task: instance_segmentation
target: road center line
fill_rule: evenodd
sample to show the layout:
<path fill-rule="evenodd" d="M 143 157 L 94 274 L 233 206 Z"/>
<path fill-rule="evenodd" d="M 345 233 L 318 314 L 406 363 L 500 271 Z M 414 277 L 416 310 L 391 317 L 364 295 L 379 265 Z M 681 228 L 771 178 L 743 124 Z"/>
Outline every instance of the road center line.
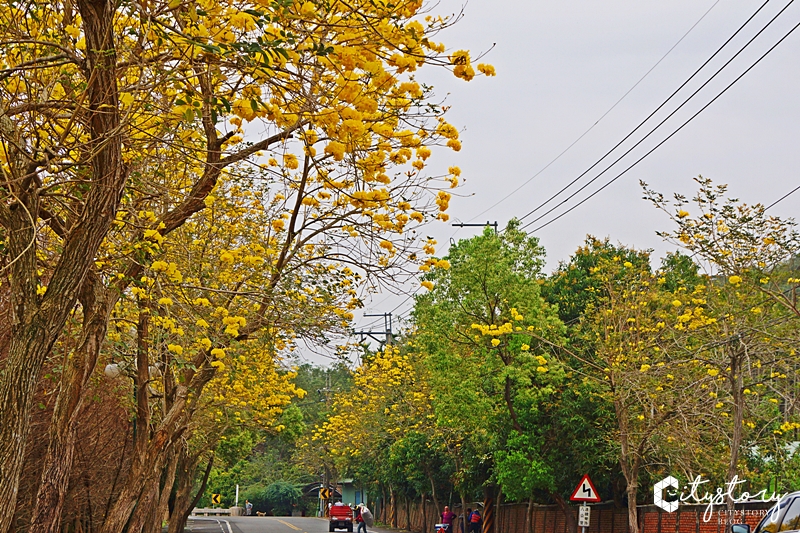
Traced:
<path fill-rule="evenodd" d="M 289 527 L 294 530 L 299 531 L 302 529 L 292 524 L 279 519 L 277 519 L 277 521 Z"/>

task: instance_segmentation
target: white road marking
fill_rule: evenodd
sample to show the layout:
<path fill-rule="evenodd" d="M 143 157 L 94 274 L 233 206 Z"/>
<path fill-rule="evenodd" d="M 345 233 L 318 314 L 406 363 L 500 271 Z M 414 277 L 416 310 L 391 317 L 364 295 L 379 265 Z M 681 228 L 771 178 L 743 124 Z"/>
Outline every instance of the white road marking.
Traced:
<path fill-rule="evenodd" d="M 220 520 L 215 518 L 195 517 L 190 517 L 191 519 L 201 521 L 215 521 L 221 529 L 222 533 L 226 533 L 225 529 L 222 525 L 223 521 L 227 527 L 227 533 L 233 533 L 229 521 L 225 520 Z"/>

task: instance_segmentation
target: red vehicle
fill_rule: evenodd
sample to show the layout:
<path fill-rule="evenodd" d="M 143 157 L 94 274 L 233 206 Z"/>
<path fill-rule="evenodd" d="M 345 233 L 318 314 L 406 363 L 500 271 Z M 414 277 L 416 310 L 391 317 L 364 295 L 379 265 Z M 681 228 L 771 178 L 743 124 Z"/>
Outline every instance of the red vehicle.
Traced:
<path fill-rule="evenodd" d="M 353 532 L 353 513 L 350 507 L 341 502 L 336 502 L 329 508 L 329 532 L 332 532 L 336 529 L 345 529 L 351 533 Z"/>

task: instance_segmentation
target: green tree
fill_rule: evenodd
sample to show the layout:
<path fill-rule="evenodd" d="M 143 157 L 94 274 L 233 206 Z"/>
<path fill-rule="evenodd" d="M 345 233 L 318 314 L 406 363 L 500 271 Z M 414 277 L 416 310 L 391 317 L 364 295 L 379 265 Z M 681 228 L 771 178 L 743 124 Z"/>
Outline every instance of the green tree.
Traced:
<path fill-rule="evenodd" d="M 544 490 L 567 512 L 567 506 L 554 481 L 558 475 L 558 464 L 545 461 L 547 447 L 553 443 L 542 439 L 541 422 L 545 404 L 552 402 L 565 375 L 553 352 L 565 330 L 554 309 L 541 296 L 543 250 L 536 240 L 519 231 L 517 222 L 512 220 L 504 232 L 497 234 L 487 227 L 483 234 L 455 244 L 440 266 L 423 276 L 431 292 L 418 298 L 413 312 L 415 331 L 413 343 L 430 369 L 431 388 L 434 393 L 433 403 L 439 427 L 454 428 L 452 447 L 491 458 L 489 464 L 456 455 L 455 481 L 464 499 L 465 493 L 476 480 L 480 486 L 497 481 L 505 493 L 514 497 L 531 496 L 534 490 Z M 519 479 L 520 467 L 525 474 Z"/>
<path fill-rule="evenodd" d="M 300 489 L 297 485 L 283 481 L 276 481 L 267 486 L 264 492 L 264 496 L 271 508 L 273 514 L 285 516 L 291 515 L 292 508 L 302 499 L 302 493 Z"/>

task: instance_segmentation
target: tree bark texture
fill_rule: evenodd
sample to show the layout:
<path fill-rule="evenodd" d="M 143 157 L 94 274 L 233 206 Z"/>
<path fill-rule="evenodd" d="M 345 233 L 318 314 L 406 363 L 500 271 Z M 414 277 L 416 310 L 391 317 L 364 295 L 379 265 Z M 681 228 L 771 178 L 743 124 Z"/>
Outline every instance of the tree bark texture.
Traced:
<path fill-rule="evenodd" d="M 165 474 L 163 484 L 160 488 L 160 495 L 154 506 L 154 515 L 150 521 L 145 524 L 144 533 L 161 533 L 162 529 L 162 522 L 168 515 L 170 497 L 173 489 L 176 477 L 178 461 L 178 455 L 173 449 L 170 454 Z"/>
<path fill-rule="evenodd" d="M 440 508 L 440 506 L 436 492 L 435 486 L 435 482 L 432 475 L 428 472 L 428 478 L 431 485 L 431 494 L 435 508 L 438 511 Z"/>
<path fill-rule="evenodd" d="M 126 177 L 121 151 L 113 24 L 114 2 L 107 0 L 78 0 L 78 5 L 83 21 L 89 70 L 91 74 L 86 88 L 89 110 L 91 185 L 84 199 L 83 209 L 72 223 L 64 239 L 62 252 L 49 281 L 47 292 L 41 297 L 37 293 L 35 226 L 40 215 L 36 190 L 31 186 L 21 192 L 19 203 L 9 206 L 3 222 L 9 231 L 8 248 L 16 259 L 10 271 L 13 312 L 9 355 L 0 377 L 0 533 L 10 528 L 15 507 L 35 387 L 42 367 L 77 300 L 78 291 L 115 216 Z"/>
<path fill-rule="evenodd" d="M 108 316 L 110 311 L 105 291 L 99 279 L 93 272 L 89 272 L 80 299 L 84 312 L 83 337 L 77 351 L 64 361 L 59 393 L 56 401 L 50 429 L 48 450 L 44 460 L 44 465 L 29 532 L 34 533 L 58 533 L 73 462 L 77 431 L 87 385 L 96 365 L 101 345 L 106 333 Z"/>
<path fill-rule="evenodd" d="M 143 489 L 142 493 L 138 499 L 127 524 L 126 533 L 142 533 L 148 520 L 152 516 L 155 503 L 159 496 L 158 489 L 158 479 L 152 479 Z"/>
<path fill-rule="evenodd" d="M 195 496 L 192 499 L 193 479 L 194 471 L 197 465 L 198 458 L 191 458 L 184 456 L 182 460 L 182 467 L 179 468 L 178 483 L 176 497 L 172 512 L 170 516 L 168 528 L 168 533 L 182 533 L 185 527 L 192 510 L 197 504 L 204 493 L 214 460 L 213 455 L 209 459 L 200 486 Z"/>
<path fill-rule="evenodd" d="M 635 451 L 631 449 L 629 438 L 628 413 L 626 408 L 620 400 L 615 400 L 614 403 L 619 432 L 620 432 L 620 444 L 619 461 L 621 469 L 626 481 L 626 491 L 628 499 L 628 513 L 629 533 L 639 533 L 638 514 L 636 505 L 638 486 L 639 458 Z"/>
<path fill-rule="evenodd" d="M 533 512 L 533 499 L 531 496 L 528 501 L 526 512 L 525 524 L 524 533 L 532 533 L 532 525 L 531 521 Z"/>
<path fill-rule="evenodd" d="M 420 500 L 420 510 L 422 522 L 422 533 L 428 533 L 427 512 L 427 507 L 426 502 L 427 494 L 423 493 Z M 411 527 L 408 528 L 411 530 Z"/>
<path fill-rule="evenodd" d="M 730 482 L 738 473 L 738 462 L 743 435 L 744 400 L 743 369 L 743 363 L 744 351 L 734 350 L 730 356 L 730 373 L 729 380 L 733 402 L 733 428 L 731 442 L 731 451 L 726 481 Z M 733 516 L 733 512 L 735 507 L 735 502 L 729 497 L 726 502 L 726 508 L 728 512 L 728 516 Z M 730 531 L 730 523 L 726 527 L 726 531 Z"/>
<path fill-rule="evenodd" d="M 185 386 L 180 386 L 176 401 L 171 411 L 167 414 L 157 430 L 153 434 L 152 438 L 147 442 L 149 432 L 147 426 L 140 425 L 137 430 L 137 444 L 142 434 L 146 447 L 143 452 L 134 454 L 132 469 L 122 488 L 119 496 L 112 506 L 101 529 L 101 533 L 117 533 L 123 529 L 140 498 L 145 494 L 145 490 L 152 481 L 160 479 L 166 460 L 165 450 L 174 441 L 175 431 L 179 432 L 185 416 L 183 408 L 188 394 Z M 144 389 L 146 395 L 146 385 Z"/>

